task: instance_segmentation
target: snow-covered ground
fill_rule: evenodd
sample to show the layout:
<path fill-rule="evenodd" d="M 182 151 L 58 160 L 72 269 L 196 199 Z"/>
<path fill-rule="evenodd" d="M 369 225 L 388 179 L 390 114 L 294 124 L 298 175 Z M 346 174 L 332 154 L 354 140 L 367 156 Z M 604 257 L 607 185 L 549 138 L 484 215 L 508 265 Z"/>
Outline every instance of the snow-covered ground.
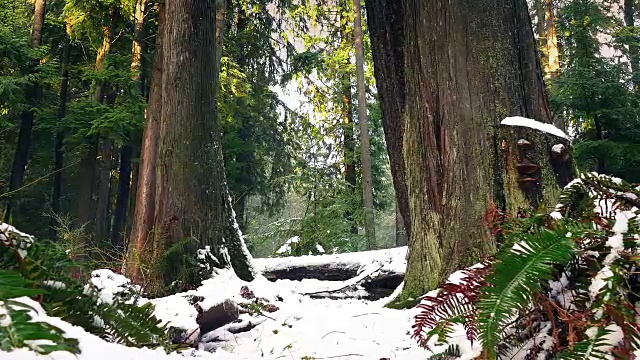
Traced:
<path fill-rule="evenodd" d="M 67 334 L 80 340 L 82 354 L 77 358 L 81 360 L 106 359 L 174 360 L 192 356 L 215 360 L 240 359 L 328 359 L 425 359 L 429 354 L 411 339 L 413 319 L 418 310 L 396 310 L 384 308 L 385 299 L 374 302 L 350 299 L 333 300 L 325 299 L 313 299 L 301 294 L 316 289 L 336 288 L 345 282 L 313 281 L 283 281 L 271 282 L 261 277 L 250 283 L 240 280 L 230 271 L 222 271 L 195 290 L 149 301 L 155 303 L 157 316 L 174 326 L 186 329 L 197 329 L 196 319 L 197 311 L 188 301 L 188 295 L 197 295 L 205 299 L 200 303 L 204 309 L 230 298 L 239 303 L 248 301 L 241 296 L 241 288 L 246 285 L 257 297 L 266 299 L 280 309 L 265 316 L 241 314 L 239 319 L 259 324 L 248 332 L 233 334 L 227 331 L 228 325 L 205 335 L 204 339 L 218 338 L 216 342 L 201 342 L 200 349 L 166 355 L 163 350 L 137 349 L 107 342 L 59 319 L 46 316 L 42 310 L 38 316 L 39 320 L 49 322 L 63 329 Z M 77 359 L 73 354 L 61 353 L 41 356 L 26 350 L 18 350 L 10 353 L 0 352 L 0 360 L 29 360 L 44 359 L 65 360 Z M 123 278 L 102 269 L 93 283 L 104 282 L 105 294 L 113 293 L 113 288 L 121 285 Z M 311 256 L 300 259 L 256 260 L 257 268 L 265 268 L 286 262 L 311 262 L 323 260 Z M 393 250 L 383 250 L 391 257 L 388 266 L 404 263 L 406 247 Z M 361 265 L 369 258 L 380 258 L 380 253 L 370 252 L 346 256 Z M 38 304 L 26 299 L 29 304 L 41 310 Z"/>

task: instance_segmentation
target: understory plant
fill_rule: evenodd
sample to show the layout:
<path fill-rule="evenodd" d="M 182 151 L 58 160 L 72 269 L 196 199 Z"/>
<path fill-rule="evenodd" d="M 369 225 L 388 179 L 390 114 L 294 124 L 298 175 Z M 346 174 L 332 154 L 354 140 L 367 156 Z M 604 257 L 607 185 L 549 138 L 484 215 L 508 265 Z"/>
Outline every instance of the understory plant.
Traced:
<path fill-rule="evenodd" d="M 66 336 L 62 330 L 38 319 L 40 315 L 30 299 L 39 303 L 49 316 L 60 318 L 108 341 L 132 347 L 157 347 L 169 345 L 166 327 L 153 313 L 154 309 L 151 303 L 139 304 L 139 289 L 125 281 L 115 282 L 117 275 L 107 270 L 106 280 L 114 283 L 107 289 L 98 282 L 88 280 L 82 275 L 88 273 L 82 262 L 72 258 L 64 249 L 51 242 L 39 241 L 7 224 L 0 223 L 0 351 L 6 351 L 26 347 L 38 353 L 47 354 L 56 351 L 68 351 L 76 354 L 80 353 L 78 340 Z M 93 273 L 92 278 L 103 276 L 104 270 Z"/>
<path fill-rule="evenodd" d="M 640 282 L 637 275 L 640 256 L 638 252 L 640 191 L 619 179 L 588 172 L 572 182 L 562 192 L 559 204 L 551 214 L 533 214 L 525 218 L 513 219 L 503 228 L 506 243 L 495 256 L 454 276 L 438 290 L 428 294 L 418 306 L 422 311 L 415 319 L 413 336 L 421 346 L 431 350 L 437 345 L 449 345 L 431 358 L 456 358 L 462 349 L 451 334 L 463 328 L 467 340 L 481 348 L 479 359 L 604 359 L 609 358 L 632 359 L 640 356 L 640 328 L 637 321 Z"/>

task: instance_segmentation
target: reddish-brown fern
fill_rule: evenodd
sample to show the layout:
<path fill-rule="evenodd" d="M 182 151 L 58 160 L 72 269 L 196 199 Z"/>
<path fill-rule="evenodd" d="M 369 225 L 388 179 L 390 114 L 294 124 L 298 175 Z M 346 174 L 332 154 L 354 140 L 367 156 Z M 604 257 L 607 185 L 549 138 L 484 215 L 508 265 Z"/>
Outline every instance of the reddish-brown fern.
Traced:
<path fill-rule="evenodd" d="M 492 268 L 490 262 L 484 262 L 479 266 L 461 270 L 464 276 L 456 283 L 448 282 L 441 286 L 436 296 L 425 296 L 422 301 L 417 307 L 423 310 L 415 317 L 414 330 L 412 338 L 416 339 L 420 346 L 429 349 L 428 342 L 432 337 L 446 332 L 453 324 L 453 317 L 462 317 L 467 338 L 472 342 L 478 338 L 478 331 L 476 313 L 473 309 L 480 296 L 482 287 L 487 285 L 485 280 Z M 433 329 L 437 329 L 434 333 Z"/>

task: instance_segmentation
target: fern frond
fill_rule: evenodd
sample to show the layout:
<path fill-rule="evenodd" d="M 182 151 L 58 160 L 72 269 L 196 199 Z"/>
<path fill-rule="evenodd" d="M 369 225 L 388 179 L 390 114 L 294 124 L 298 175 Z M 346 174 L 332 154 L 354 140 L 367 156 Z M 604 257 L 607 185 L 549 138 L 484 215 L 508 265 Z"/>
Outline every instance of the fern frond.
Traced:
<path fill-rule="evenodd" d="M 463 275 L 461 279 L 454 283 L 449 281 L 443 285 L 435 296 L 425 296 L 422 301 L 417 307 L 423 310 L 415 318 L 413 338 L 417 339 L 420 346 L 428 348 L 427 342 L 435 335 L 440 343 L 444 341 L 450 332 L 452 324 L 461 324 L 465 327 L 467 338 L 472 342 L 476 340 L 478 335 L 477 322 L 474 305 L 480 296 L 480 291 L 485 284 L 485 278 L 491 270 L 491 264 L 487 262 L 480 266 L 468 268 L 461 271 Z"/>
<path fill-rule="evenodd" d="M 510 319 L 520 311 L 524 311 L 531 303 L 533 294 L 540 291 L 542 281 L 551 279 L 556 264 L 564 264 L 575 256 L 575 246 L 573 241 L 563 233 L 546 230 L 536 234 L 522 234 L 522 241 L 509 251 L 498 255 L 494 270 L 489 276 L 487 280 L 490 286 L 485 286 L 483 290 L 485 294 L 478 303 L 480 336 L 490 356 L 495 356 L 497 346 L 500 341 L 503 329 L 508 323 Z"/>
<path fill-rule="evenodd" d="M 560 353 L 558 358 L 562 360 L 573 360 L 596 359 L 606 360 L 610 357 L 609 353 L 602 350 L 604 348 L 610 347 L 606 340 L 606 336 L 612 332 L 611 330 L 604 328 L 599 328 L 596 335 L 592 338 L 587 339 L 575 344 L 570 348 Z"/>

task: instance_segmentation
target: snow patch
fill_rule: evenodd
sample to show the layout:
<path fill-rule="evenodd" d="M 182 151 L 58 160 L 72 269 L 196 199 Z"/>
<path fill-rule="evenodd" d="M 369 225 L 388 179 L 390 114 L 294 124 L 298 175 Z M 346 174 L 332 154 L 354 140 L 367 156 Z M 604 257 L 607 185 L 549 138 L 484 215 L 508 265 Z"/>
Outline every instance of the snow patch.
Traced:
<path fill-rule="evenodd" d="M 561 130 L 551 124 L 543 123 L 532 119 L 519 116 L 514 116 L 512 117 L 508 117 L 502 120 L 501 124 L 511 126 L 519 126 L 531 128 L 563 138 L 568 139 L 568 136 Z"/>

